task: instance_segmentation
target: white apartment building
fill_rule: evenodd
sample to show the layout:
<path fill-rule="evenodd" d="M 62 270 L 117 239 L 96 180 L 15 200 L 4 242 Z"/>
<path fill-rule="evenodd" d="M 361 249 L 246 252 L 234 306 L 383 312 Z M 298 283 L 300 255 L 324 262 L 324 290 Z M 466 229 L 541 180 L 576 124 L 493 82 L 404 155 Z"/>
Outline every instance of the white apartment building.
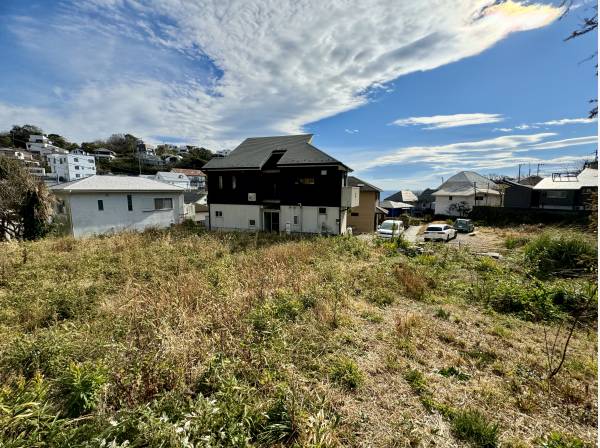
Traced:
<path fill-rule="evenodd" d="M 85 155 L 81 154 L 74 154 L 48 154 L 46 157 L 50 167 L 50 171 L 56 178 L 58 182 L 69 182 L 91 176 L 96 174 L 96 167 L 94 157 L 85 153 Z"/>

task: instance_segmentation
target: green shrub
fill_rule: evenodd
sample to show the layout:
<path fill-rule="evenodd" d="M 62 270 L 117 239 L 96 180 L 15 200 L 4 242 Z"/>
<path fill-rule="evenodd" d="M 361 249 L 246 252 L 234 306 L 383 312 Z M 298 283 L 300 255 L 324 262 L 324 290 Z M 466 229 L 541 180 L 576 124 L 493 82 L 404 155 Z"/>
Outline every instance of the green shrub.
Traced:
<path fill-rule="evenodd" d="M 395 297 L 393 293 L 387 289 L 383 288 L 377 288 L 367 292 L 367 299 L 372 303 L 377 305 L 381 307 L 387 306 L 393 304 L 395 300 Z"/>
<path fill-rule="evenodd" d="M 450 367 L 445 368 L 438 370 L 439 374 L 445 377 L 454 377 L 460 381 L 466 381 L 470 379 L 469 375 L 462 372 L 458 369 L 452 366 Z"/>
<path fill-rule="evenodd" d="M 77 417 L 93 410 L 97 407 L 100 397 L 100 392 L 103 386 L 106 382 L 106 377 L 102 369 L 88 364 L 79 364 L 71 363 L 69 367 L 59 381 L 60 385 L 60 394 L 64 401 L 64 408 L 66 416 Z"/>
<path fill-rule="evenodd" d="M 525 245 L 524 250 L 525 261 L 535 274 L 541 277 L 552 275 L 570 276 L 584 272 L 591 272 L 595 270 L 597 262 L 597 248 L 589 241 L 581 235 L 575 234 L 555 234 L 545 233 L 535 238 Z"/>
<path fill-rule="evenodd" d="M 592 448 L 594 445 L 585 442 L 578 438 L 565 435 L 557 432 L 553 432 L 546 437 L 540 441 L 539 448 Z"/>
<path fill-rule="evenodd" d="M 347 357 L 341 357 L 334 360 L 330 370 L 330 378 L 344 388 L 351 390 L 357 389 L 364 381 L 363 375 L 355 361 Z"/>
<path fill-rule="evenodd" d="M 414 391 L 419 395 L 423 394 L 428 393 L 426 380 L 423 374 L 419 370 L 413 369 L 415 370 L 410 370 L 404 375 L 405 379 L 409 384 Z"/>
<path fill-rule="evenodd" d="M 513 249 L 524 246 L 526 244 L 530 241 L 530 238 L 525 236 L 515 235 L 510 235 L 506 237 L 505 242 L 505 247 L 508 249 Z"/>
<path fill-rule="evenodd" d="M 450 316 L 450 312 L 447 311 L 442 308 L 438 308 L 438 309 L 435 314 L 435 317 L 445 320 L 449 320 Z"/>
<path fill-rule="evenodd" d="M 498 424 L 488 422 L 485 416 L 476 410 L 462 410 L 453 413 L 452 418 L 452 430 L 456 437 L 462 440 L 469 442 L 477 447 L 484 448 L 494 448 L 498 446 Z"/>

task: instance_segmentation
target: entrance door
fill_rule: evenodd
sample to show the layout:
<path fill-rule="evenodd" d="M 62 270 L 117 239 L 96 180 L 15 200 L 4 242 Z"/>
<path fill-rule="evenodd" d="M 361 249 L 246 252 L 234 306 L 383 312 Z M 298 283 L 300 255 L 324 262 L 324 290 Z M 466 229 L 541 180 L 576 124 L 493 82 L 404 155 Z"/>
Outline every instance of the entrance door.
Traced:
<path fill-rule="evenodd" d="M 270 210 L 268 211 L 264 211 L 264 231 L 269 232 L 274 232 L 279 233 L 279 211 L 274 211 Z"/>

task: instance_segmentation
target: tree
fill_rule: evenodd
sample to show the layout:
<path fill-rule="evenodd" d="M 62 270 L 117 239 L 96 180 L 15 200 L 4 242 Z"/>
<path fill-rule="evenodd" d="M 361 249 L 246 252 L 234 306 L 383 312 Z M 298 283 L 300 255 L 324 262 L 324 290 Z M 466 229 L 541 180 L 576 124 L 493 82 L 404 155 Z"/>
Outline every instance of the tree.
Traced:
<path fill-rule="evenodd" d="M 14 147 L 26 148 L 26 143 L 29 139 L 30 135 L 43 135 L 43 130 L 39 127 L 32 125 L 26 124 L 22 126 L 14 125 L 13 126 L 10 132 L 11 140 L 13 141 Z"/>
<path fill-rule="evenodd" d="M 202 148 L 192 148 L 189 153 L 184 155 L 182 160 L 175 165 L 179 168 L 184 168 L 201 169 L 207 161 L 212 158 L 213 154 L 210 150 L 200 147 Z"/>
<path fill-rule="evenodd" d="M 124 155 L 129 154 L 129 155 L 134 153 L 137 145 L 138 138 L 130 134 L 112 134 L 106 142 L 106 147 L 111 150 L 118 154 Z"/>
<path fill-rule="evenodd" d="M 48 134 L 47 136 L 52 142 L 55 146 L 65 149 L 70 151 L 78 148 L 78 145 L 74 143 L 69 142 L 67 139 L 58 134 Z"/>
<path fill-rule="evenodd" d="M 596 30 L 598 25 L 598 6 L 596 5 L 592 7 L 592 12 L 589 16 L 584 18 L 583 21 L 578 28 L 571 33 L 565 40 L 566 41 L 576 38 L 589 33 Z M 589 118 L 593 118 L 597 117 L 598 113 L 598 102 L 597 98 L 589 100 L 589 102 L 596 105 L 589 111 Z M 572 2 L 573 1 L 569 0 L 567 6 L 567 11 L 569 11 L 572 6 Z M 597 52 L 590 57 L 590 59 L 597 57 Z M 597 76 L 597 70 L 598 66 L 596 62 L 595 67 Z"/>
<path fill-rule="evenodd" d="M 0 134 L 0 147 L 13 147 L 13 144 L 11 136 L 9 132 L 3 132 L 1 133 Z"/>
<path fill-rule="evenodd" d="M 4 157 L 0 157 L 0 240 L 10 239 L 14 238 L 32 240 L 44 236 L 49 230 L 49 224 L 52 213 L 52 199 L 44 183 L 34 179 L 18 161 Z"/>

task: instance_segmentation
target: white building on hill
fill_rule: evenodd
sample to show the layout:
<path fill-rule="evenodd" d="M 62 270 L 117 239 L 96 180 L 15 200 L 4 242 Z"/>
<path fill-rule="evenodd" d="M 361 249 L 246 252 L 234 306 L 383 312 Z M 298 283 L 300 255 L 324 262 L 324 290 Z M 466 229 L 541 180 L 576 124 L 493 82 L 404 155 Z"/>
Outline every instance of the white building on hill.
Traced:
<path fill-rule="evenodd" d="M 53 145 L 52 141 L 49 140 L 46 136 L 42 135 L 30 135 L 29 140 L 26 144 L 26 147 L 29 152 L 40 157 L 46 157 L 47 155 L 56 153 L 59 154 L 68 154 L 68 151 L 62 148 Z"/>
<path fill-rule="evenodd" d="M 155 176 L 155 179 L 158 181 L 181 187 L 186 190 L 190 190 L 190 180 L 186 175 L 182 173 L 172 172 L 158 171 Z"/>
<path fill-rule="evenodd" d="M 96 174 L 96 167 L 94 157 L 84 152 L 83 154 L 79 153 L 61 154 L 48 154 L 46 157 L 50 167 L 50 171 L 56 178 L 58 182 L 69 182 L 91 176 Z"/>
<path fill-rule="evenodd" d="M 75 237 L 81 237 L 130 230 L 140 231 L 150 227 L 165 228 L 183 221 L 184 215 L 184 188 L 141 177 L 115 176 L 100 176 L 96 175 L 72 182 L 61 184 L 50 188 L 59 200 L 57 207 L 57 219 L 65 223 L 67 231 Z"/>
<path fill-rule="evenodd" d="M 438 188 L 433 194 L 435 198 L 435 215 L 462 216 L 472 209 L 473 206 L 501 206 L 502 200 L 498 185 L 491 180 L 471 171 L 463 171 L 451 177 Z"/>

